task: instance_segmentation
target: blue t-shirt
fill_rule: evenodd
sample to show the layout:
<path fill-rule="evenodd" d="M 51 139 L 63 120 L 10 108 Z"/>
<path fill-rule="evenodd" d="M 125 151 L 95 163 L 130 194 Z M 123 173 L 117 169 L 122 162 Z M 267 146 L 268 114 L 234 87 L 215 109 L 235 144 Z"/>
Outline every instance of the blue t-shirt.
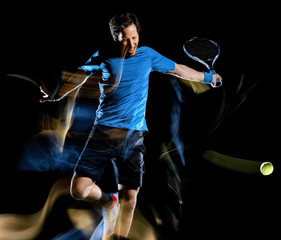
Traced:
<path fill-rule="evenodd" d="M 101 124 L 107 126 L 130 129 L 137 130 L 147 130 L 147 127 L 145 119 L 146 105 L 148 93 L 148 85 L 150 72 L 155 71 L 165 73 L 174 70 L 175 66 L 175 62 L 163 56 L 156 51 L 148 47 L 143 46 L 138 48 L 136 54 L 131 57 L 123 59 L 121 58 L 101 56 L 97 51 L 85 64 L 79 68 L 83 69 L 88 75 L 96 74 L 99 70 L 102 74 L 102 79 L 99 84 L 100 84 L 101 96 L 100 94 L 99 105 L 96 114 L 95 124 Z"/>

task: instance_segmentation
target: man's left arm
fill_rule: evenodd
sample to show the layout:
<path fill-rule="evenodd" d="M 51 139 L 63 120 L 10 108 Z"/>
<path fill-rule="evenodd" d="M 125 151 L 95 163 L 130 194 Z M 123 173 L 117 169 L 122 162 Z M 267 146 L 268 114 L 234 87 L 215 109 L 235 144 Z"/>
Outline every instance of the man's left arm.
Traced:
<path fill-rule="evenodd" d="M 222 77 L 218 74 L 213 74 L 204 72 L 200 72 L 193 69 L 185 65 L 175 63 L 175 69 L 167 72 L 168 74 L 173 75 L 182 79 L 189 80 L 187 81 L 192 81 L 206 83 L 211 83 L 215 84 L 218 78 L 221 82 L 222 81 Z"/>

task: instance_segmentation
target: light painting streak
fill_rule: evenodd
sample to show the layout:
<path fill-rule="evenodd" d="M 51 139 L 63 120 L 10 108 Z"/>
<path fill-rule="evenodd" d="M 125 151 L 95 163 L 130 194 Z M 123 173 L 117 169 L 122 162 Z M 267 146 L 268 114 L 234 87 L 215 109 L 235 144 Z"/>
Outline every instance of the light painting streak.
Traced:
<path fill-rule="evenodd" d="M 63 178 L 55 182 L 42 209 L 38 212 L 28 215 L 6 214 L 0 215 L 0 240 L 31 240 L 36 238 L 40 233 L 46 223 L 48 216 L 52 210 L 52 208 L 56 201 L 63 196 L 69 195 L 70 178 Z M 78 209 L 72 207 L 67 209 L 68 216 L 74 227 L 66 233 L 63 233 L 53 238 L 57 240 L 62 239 L 68 239 L 79 240 L 75 234 L 80 231 L 81 240 L 87 237 L 89 238 L 95 229 L 95 226 L 98 224 L 91 209 Z M 155 240 L 157 239 L 155 230 L 149 222 L 145 219 L 140 210 L 136 209 L 135 214 L 130 233 L 130 238 L 137 240 L 147 239 L 148 240 Z"/>
<path fill-rule="evenodd" d="M 69 189 L 70 179 L 61 179 L 54 184 L 50 192 L 43 208 L 38 212 L 33 214 L 27 215 L 5 214 L 0 215 L 0 240 L 29 240 L 33 239 L 40 233 L 48 215 L 51 211 L 52 207 L 57 199 L 64 195 L 69 194 Z"/>
<path fill-rule="evenodd" d="M 261 174 L 260 169 L 260 167 L 263 162 L 264 161 L 245 160 L 247 159 L 238 158 L 229 156 L 216 152 L 212 150 L 206 150 L 203 154 L 203 158 L 209 162 L 220 167 L 233 171 L 249 174 Z"/>

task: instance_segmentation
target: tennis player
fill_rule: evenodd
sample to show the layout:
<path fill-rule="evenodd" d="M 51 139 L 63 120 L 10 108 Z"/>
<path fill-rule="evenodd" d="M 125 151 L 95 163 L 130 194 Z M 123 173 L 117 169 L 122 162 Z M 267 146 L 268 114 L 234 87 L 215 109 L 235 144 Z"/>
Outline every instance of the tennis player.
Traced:
<path fill-rule="evenodd" d="M 222 80 L 221 75 L 197 71 L 184 65 L 176 63 L 149 47 L 144 46 L 138 47 L 140 26 L 137 17 L 131 13 L 116 15 L 110 20 L 109 24 L 114 44 L 107 49 L 103 49 L 93 54 L 89 60 L 84 65 L 80 67 L 80 71 L 69 79 L 68 84 L 75 87 L 69 90 L 66 85 L 62 86 L 56 99 L 50 99 L 46 91 L 42 87 L 41 90 L 44 95 L 40 102 L 60 100 L 69 93 L 83 84 L 90 76 L 100 73 L 102 77 L 99 83 L 100 89 L 99 105 L 96 114 L 95 122 L 86 144 L 79 158 L 75 168 L 70 190 L 72 195 L 75 199 L 99 202 L 104 208 L 104 238 L 109 239 L 127 239 L 131 226 L 139 190 L 142 185 L 143 172 L 144 136 L 147 131 L 145 116 L 148 91 L 149 76 L 152 71 L 156 71 L 166 74 L 170 74 L 186 80 L 200 82 L 208 84 L 215 83 L 217 79 Z M 100 187 L 100 181 L 106 167 L 111 164 L 115 167 L 115 179 L 122 188 L 119 193 L 104 193 Z M 118 197 L 122 198 L 122 208 L 119 212 L 119 202 Z"/>

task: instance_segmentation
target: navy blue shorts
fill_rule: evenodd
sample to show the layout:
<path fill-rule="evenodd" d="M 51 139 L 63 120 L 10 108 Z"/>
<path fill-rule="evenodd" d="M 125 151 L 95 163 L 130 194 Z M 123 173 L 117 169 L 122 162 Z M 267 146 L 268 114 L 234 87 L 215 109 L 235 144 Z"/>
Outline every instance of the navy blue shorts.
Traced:
<path fill-rule="evenodd" d="M 75 171 L 78 175 L 91 178 L 95 182 L 99 183 L 103 177 L 106 168 L 112 167 L 114 175 L 109 177 L 113 178 L 116 184 L 122 184 L 129 188 L 134 189 L 142 186 L 143 168 L 144 163 L 143 159 L 143 155 L 145 151 L 144 140 L 144 135 L 147 131 L 139 131 L 119 128 L 115 128 L 101 125 L 95 125 L 92 130 L 85 146 L 80 156 L 76 166 Z M 107 179 L 110 181 L 113 179 Z"/>

